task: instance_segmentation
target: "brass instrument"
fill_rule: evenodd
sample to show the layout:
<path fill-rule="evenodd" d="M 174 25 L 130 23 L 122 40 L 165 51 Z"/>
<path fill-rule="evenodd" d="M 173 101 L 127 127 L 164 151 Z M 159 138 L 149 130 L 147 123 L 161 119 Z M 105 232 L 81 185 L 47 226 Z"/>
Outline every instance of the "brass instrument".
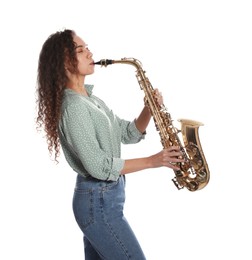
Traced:
<path fill-rule="evenodd" d="M 178 120 L 181 125 L 181 130 L 176 129 L 171 121 L 173 121 L 165 106 L 164 105 L 160 106 L 154 95 L 154 89 L 146 76 L 141 64 L 137 59 L 131 58 L 123 58 L 120 60 L 114 60 L 104 59 L 94 63 L 96 65 L 106 66 L 112 64 L 119 63 L 133 65 L 136 69 L 136 76 L 141 89 L 144 91 L 145 99 L 153 117 L 156 128 L 160 136 L 162 145 L 164 149 L 173 146 L 179 146 L 182 152 L 185 161 L 181 163 L 175 163 L 181 170 L 174 170 L 175 176 L 172 180 L 175 185 L 179 190 L 185 187 L 190 191 L 195 191 L 204 188 L 208 183 L 210 178 L 210 174 L 206 160 L 201 147 L 198 131 L 199 127 L 203 125 L 202 123 L 193 120 L 183 119 Z M 182 133 L 182 140 L 180 140 L 179 133 Z"/>

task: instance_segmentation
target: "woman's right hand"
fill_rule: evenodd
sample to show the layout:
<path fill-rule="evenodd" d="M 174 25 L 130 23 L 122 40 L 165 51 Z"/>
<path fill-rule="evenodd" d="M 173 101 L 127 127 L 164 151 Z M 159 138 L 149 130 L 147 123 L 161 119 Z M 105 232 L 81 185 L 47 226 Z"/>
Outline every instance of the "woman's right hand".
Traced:
<path fill-rule="evenodd" d="M 176 165 L 177 162 L 182 162 L 186 161 L 182 158 L 183 155 L 181 151 L 179 146 L 171 146 L 168 148 L 164 149 L 158 153 L 149 157 L 150 164 L 152 165 L 152 168 L 160 167 L 164 166 L 175 170 L 179 170 L 180 168 L 177 166 Z"/>

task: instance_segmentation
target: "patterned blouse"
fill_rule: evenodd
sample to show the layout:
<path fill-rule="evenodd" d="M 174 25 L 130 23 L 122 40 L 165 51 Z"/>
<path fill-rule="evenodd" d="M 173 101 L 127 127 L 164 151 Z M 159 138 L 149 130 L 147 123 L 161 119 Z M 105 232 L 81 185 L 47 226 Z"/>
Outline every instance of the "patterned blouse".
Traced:
<path fill-rule="evenodd" d="M 78 173 L 85 177 L 91 176 L 97 179 L 111 181 L 116 181 L 119 177 L 125 161 L 120 158 L 121 154 L 121 143 L 127 144 L 136 143 L 143 139 L 145 134 L 143 134 L 137 129 L 134 121 L 131 122 L 121 119 L 110 110 L 102 100 L 92 94 L 93 85 L 85 85 L 89 96 L 82 95 L 70 89 L 65 89 L 64 94 L 62 108 L 62 116 L 59 125 L 59 133 L 61 145 L 63 151 L 66 159 L 72 169 Z"/>

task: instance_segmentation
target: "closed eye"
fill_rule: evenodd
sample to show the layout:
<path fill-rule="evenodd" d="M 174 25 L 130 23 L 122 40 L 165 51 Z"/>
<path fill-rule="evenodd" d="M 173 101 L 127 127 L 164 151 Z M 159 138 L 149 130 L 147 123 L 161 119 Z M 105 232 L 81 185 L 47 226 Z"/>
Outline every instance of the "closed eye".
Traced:
<path fill-rule="evenodd" d="M 84 50 L 90 51 L 87 45 L 83 46 L 84 45 L 79 45 L 78 47 L 77 45 L 75 49 L 77 50 L 77 53 L 81 53 L 85 51 Z"/>

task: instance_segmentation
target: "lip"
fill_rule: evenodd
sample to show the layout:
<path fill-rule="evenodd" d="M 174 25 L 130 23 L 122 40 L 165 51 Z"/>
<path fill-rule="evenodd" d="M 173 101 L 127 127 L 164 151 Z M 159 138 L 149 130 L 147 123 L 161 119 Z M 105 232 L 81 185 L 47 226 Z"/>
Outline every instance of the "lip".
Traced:
<path fill-rule="evenodd" d="M 90 65 L 94 65 L 94 61 L 93 60 L 90 64 Z"/>

